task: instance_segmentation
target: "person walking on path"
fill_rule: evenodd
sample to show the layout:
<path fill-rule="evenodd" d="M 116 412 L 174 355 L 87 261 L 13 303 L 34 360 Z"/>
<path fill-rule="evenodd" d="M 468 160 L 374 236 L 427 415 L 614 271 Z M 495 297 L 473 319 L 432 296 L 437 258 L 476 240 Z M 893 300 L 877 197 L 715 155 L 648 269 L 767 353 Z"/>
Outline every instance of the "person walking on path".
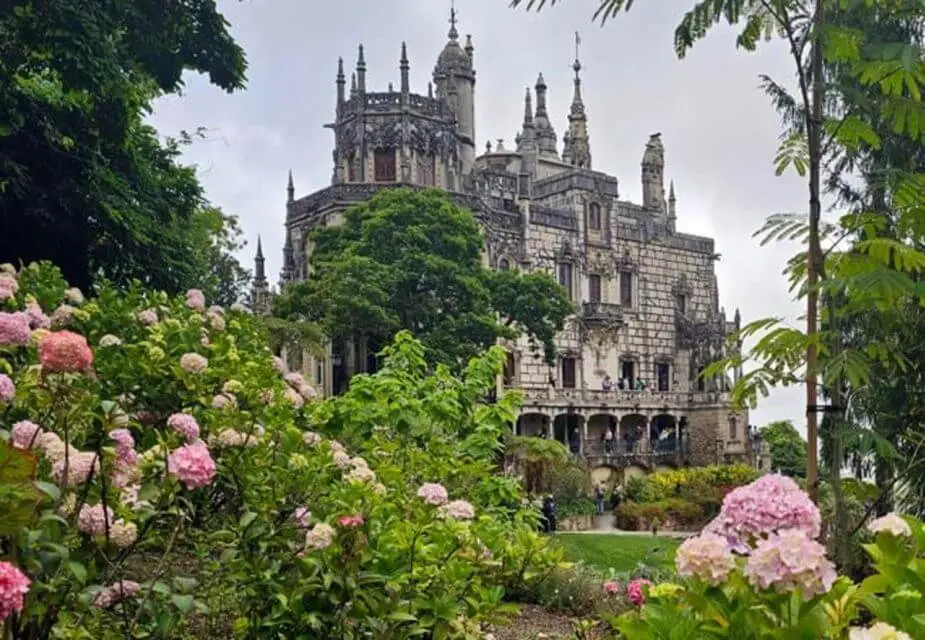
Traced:
<path fill-rule="evenodd" d="M 549 494 L 546 498 L 543 505 L 543 514 L 546 526 L 545 531 L 548 533 L 555 533 L 556 529 L 556 503 L 552 494 Z"/>

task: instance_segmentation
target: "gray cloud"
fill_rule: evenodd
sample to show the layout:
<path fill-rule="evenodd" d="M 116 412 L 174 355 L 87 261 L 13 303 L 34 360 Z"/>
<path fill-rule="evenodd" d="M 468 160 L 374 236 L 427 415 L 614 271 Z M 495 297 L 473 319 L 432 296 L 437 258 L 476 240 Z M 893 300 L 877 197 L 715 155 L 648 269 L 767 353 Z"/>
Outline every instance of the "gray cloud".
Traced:
<path fill-rule="evenodd" d="M 737 305 L 746 321 L 769 315 L 797 318 L 801 309 L 791 299 L 780 271 L 794 246 L 759 247 L 751 235 L 769 213 L 805 210 L 806 188 L 797 176 L 774 177 L 772 162 L 780 129 L 777 116 L 758 87 L 758 74 L 766 73 L 783 82 L 792 78 L 792 64 L 780 44 L 770 43 L 751 54 L 734 49 L 734 31 L 720 27 L 679 61 L 672 47 L 673 29 L 690 3 L 644 1 L 603 28 L 589 21 L 595 3 L 572 1 L 537 14 L 508 8 L 506 0 L 457 0 L 461 34 L 472 34 L 475 47 L 477 135 L 481 142 L 503 138 L 511 144 L 521 121 L 523 92 L 542 70 L 549 87 L 549 109 L 561 141 L 570 99 L 575 30 L 582 34 L 583 92 L 590 121 L 591 144 L 595 167 L 619 177 L 623 199 L 640 200 L 640 162 L 647 135 L 660 130 L 666 145 L 666 174 L 676 182 L 679 230 L 715 237 L 722 259 L 717 265 L 722 303 L 730 315 Z M 221 0 L 219 4 L 250 61 L 248 91 L 228 96 L 199 77 L 189 76 L 184 96 L 161 99 L 151 120 L 165 136 L 205 126 L 210 137 L 190 147 L 185 158 L 198 166 L 210 200 L 239 216 L 252 247 L 260 233 L 273 280 L 281 264 L 286 176 L 292 168 L 298 197 L 330 183 L 333 134 L 321 126 L 333 119 L 336 61 L 343 55 L 348 72 L 355 64 L 357 43 L 365 44 L 370 89 L 382 90 L 399 80 L 398 60 L 402 40 L 408 43 L 413 91 L 425 92 L 436 57 L 446 40 L 449 1 L 437 0 L 311 0 Z M 787 417 L 803 427 L 802 390 L 775 391 L 751 416 L 755 424 Z"/>

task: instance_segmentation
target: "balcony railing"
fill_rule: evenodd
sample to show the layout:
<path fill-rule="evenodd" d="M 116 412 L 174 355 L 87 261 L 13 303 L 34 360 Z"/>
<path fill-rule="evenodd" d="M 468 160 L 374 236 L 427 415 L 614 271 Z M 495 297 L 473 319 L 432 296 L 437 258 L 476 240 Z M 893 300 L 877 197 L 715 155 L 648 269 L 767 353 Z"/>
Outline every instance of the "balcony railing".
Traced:
<path fill-rule="evenodd" d="M 599 389 L 554 388 L 550 386 L 542 387 L 520 387 L 515 384 L 510 387 L 523 390 L 525 402 L 525 411 L 531 404 L 560 405 L 584 405 L 590 407 L 633 407 L 657 409 L 694 405 L 718 404 L 728 402 L 729 398 L 727 393 L 719 392 L 694 392 L 643 390 L 614 390 L 606 391 Z"/>
<path fill-rule="evenodd" d="M 637 456 L 646 457 L 667 457 L 688 454 L 690 450 L 690 444 L 688 438 L 683 438 L 679 441 L 675 440 L 658 440 L 649 442 L 642 440 L 622 440 L 602 441 L 598 439 L 587 439 L 582 443 L 583 447 L 579 450 L 576 442 L 571 443 L 571 449 L 573 453 L 580 453 L 588 457 L 612 457 L 616 458 Z"/>
<path fill-rule="evenodd" d="M 598 302 L 582 302 L 582 319 L 586 324 L 590 324 L 614 327 L 622 326 L 623 322 L 623 308 L 619 305 L 610 303 Z"/>

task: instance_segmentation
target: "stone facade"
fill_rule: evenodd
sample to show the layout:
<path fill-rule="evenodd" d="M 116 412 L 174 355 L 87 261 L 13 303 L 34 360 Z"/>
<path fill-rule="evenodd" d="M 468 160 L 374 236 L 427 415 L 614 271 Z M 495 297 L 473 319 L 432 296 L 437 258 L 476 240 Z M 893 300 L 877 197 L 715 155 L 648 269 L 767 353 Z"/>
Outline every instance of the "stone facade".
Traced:
<path fill-rule="evenodd" d="M 741 322 L 737 310 L 731 322 L 719 305 L 714 263 L 718 258 L 712 239 L 676 231 L 677 204 L 673 184 L 665 198 L 665 153 L 660 134 L 650 135 L 641 158 L 642 204 L 620 200 L 618 178 L 593 169 L 587 116 L 581 94 L 580 62 L 575 59 L 573 97 L 560 155 L 555 131 L 546 107 L 547 87 L 542 73 L 524 99 L 524 118 L 511 150 L 501 140 L 475 155 L 474 52 L 471 36 L 460 46 L 454 14 L 447 44 L 439 55 L 426 95 L 412 94 L 408 81 L 409 61 L 403 44 L 399 61 L 400 83 L 398 91 L 368 92 L 362 45 L 348 95 L 342 59 L 337 66 L 334 136 L 332 185 L 298 199 L 289 180 L 281 285 L 307 277 L 311 229 L 337 223 L 347 206 L 395 185 L 444 188 L 458 204 L 472 210 L 484 232 L 486 263 L 493 268 L 548 271 L 566 288 L 579 310 L 557 338 L 558 360 L 552 368 L 524 340 L 507 345 L 510 356 L 501 387 L 522 389 L 526 399 L 516 430 L 520 433 L 556 437 L 599 466 L 631 474 L 665 465 L 699 464 L 746 459 L 750 448 L 747 415 L 729 410 L 726 379 L 698 379 L 700 368 L 728 352 L 727 337 Z M 306 359 L 301 368 L 326 394 L 335 393 L 346 384 L 345 371 L 366 370 L 365 345 L 345 345 L 322 360 Z M 614 388 L 605 391 L 604 376 L 610 377 Z M 614 439 L 603 440 L 608 429 Z"/>

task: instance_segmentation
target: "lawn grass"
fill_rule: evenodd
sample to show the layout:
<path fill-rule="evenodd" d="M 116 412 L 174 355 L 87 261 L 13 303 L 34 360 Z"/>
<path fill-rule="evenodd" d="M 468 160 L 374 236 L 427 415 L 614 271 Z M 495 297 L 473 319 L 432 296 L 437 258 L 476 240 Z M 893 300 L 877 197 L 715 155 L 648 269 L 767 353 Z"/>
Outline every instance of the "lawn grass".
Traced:
<path fill-rule="evenodd" d="M 567 560 L 575 562 L 580 561 L 602 570 L 613 569 L 619 572 L 630 571 L 636 568 L 639 563 L 657 567 L 669 567 L 673 565 L 674 554 L 681 541 L 673 538 L 643 535 L 595 534 L 578 534 L 561 533 L 555 536 L 565 550 Z"/>

